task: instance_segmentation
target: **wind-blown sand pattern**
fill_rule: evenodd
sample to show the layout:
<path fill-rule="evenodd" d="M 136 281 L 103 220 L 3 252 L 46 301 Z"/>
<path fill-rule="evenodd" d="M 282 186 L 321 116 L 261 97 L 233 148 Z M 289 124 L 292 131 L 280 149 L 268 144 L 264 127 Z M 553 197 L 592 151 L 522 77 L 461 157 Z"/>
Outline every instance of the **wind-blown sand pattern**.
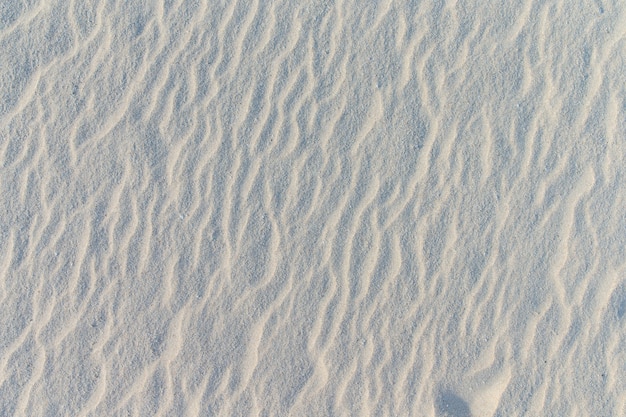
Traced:
<path fill-rule="evenodd" d="M 626 416 L 626 3 L 618 0 L 489 2 L 469 1 L 73 1 L 1 0 L 0 11 L 0 416 Z"/>

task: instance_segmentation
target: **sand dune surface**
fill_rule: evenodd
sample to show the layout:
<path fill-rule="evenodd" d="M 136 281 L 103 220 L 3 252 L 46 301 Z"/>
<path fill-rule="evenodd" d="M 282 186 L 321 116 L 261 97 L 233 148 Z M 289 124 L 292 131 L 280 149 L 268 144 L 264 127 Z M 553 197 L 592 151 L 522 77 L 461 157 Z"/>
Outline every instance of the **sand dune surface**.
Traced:
<path fill-rule="evenodd" d="M 296 1 L 122 0 L 85 1 L 1 0 L 0 11 L 0 416 L 392 416 L 455 417 L 626 416 L 626 2 L 616 0 L 426 1 Z"/>

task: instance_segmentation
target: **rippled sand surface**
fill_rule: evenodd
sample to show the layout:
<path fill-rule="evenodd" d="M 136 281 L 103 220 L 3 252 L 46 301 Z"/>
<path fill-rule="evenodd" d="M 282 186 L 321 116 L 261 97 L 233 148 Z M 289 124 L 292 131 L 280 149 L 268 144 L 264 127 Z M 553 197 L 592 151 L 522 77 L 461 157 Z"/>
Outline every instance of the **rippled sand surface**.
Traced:
<path fill-rule="evenodd" d="M 618 0 L 426 1 L 151 1 L 1 0 L 0 5 L 0 416 L 415 416 L 419 417 L 626 416 L 626 3 Z"/>

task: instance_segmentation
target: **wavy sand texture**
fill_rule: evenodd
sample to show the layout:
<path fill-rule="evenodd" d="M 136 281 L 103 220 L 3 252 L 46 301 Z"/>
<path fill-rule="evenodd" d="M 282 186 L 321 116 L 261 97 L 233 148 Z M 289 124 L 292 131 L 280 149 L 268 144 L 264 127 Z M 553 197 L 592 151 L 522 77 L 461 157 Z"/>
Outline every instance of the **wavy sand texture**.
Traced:
<path fill-rule="evenodd" d="M 0 10 L 0 415 L 5 416 L 606 416 L 626 415 L 626 5 L 619 0 L 487 2 L 475 1 L 278 1 L 136 0 L 82 1 L 2 0 Z"/>

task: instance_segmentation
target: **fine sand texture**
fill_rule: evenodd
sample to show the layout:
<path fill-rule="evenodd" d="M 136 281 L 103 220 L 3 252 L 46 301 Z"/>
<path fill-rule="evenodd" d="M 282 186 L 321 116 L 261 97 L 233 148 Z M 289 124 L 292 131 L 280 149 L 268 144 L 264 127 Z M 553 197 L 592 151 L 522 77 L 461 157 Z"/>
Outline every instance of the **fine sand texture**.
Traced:
<path fill-rule="evenodd" d="M 417 1 L 291 0 L 0 0 L 0 416 L 217 416 L 626 417 L 626 2 L 621 0 Z"/>

